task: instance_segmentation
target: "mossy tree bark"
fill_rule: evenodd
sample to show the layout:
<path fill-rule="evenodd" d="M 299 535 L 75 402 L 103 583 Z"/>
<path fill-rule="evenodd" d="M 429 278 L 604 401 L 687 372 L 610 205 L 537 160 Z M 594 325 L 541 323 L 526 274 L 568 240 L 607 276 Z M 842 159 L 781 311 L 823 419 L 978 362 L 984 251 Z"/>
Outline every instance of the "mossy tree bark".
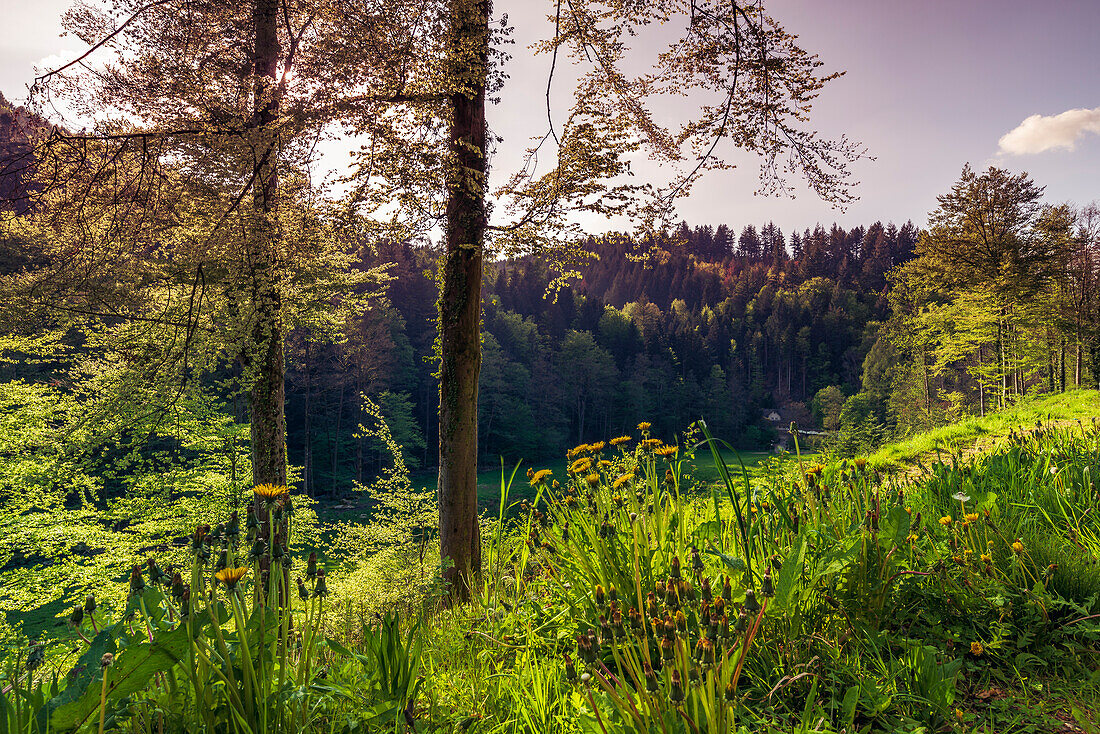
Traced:
<path fill-rule="evenodd" d="M 481 571 L 481 549 L 477 505 L 477 440 L 478 384 L 481 362 L 480 330 L 481 312 L 481 291 L 486 223 L 485 188 L 487 169 L 486 152 L 485 88 L 488 53 L 490 3 L 486 0 L 453 0 L 452 5 L 452 34 L 448 55 L 456 86 L 451 98 L 450 152 L 451 159 L 447 182 L 446 236 L 439 307 L 439 330 L 441 347 L 439 429 L 440 434 L 438 491 L 440 555 L 449 564 L 444 573 L 451 601 L 467 601 Z"/>

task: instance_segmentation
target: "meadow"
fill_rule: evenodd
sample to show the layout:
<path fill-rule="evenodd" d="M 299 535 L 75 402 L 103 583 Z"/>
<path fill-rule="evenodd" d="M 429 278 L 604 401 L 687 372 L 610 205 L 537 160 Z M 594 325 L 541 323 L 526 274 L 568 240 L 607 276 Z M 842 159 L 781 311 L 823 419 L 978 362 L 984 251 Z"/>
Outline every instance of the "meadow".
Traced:
<path fill-rule="evenodd" d="M 495 512 L 483 517 L 484 569 L 471 604 L 442 607 L 436 561 L 415 531 L 385 556 L 405 570 L 420 568 L 421 585 L 390 577 L 391 590 L 354 582 L 356 571 L 263 545 L 253 515 L 212 518 L 188 539 L 189 564 L 170 569 L 153 557 L 130 571 L 125 609 L 98 609 L 94 596 L 72 609 L 62 634 L 9 648 L 0 707 L 2 731 L 469 732 L 932 732 L 1096 731 L 1100 690 L 1100 521 L 1097 517 L 1100 432 L 1090 420 L 1024 425 L 1003 423 L 1004 438 L 979 455 L 946 450 L 924 457 L 921 473 L 884 473 L 864 458 L 840 461 L 795 454 L 784 462 L 734 462 L 699 422 L 671 445 L 650 436 L 644 423 L 635 434 L 575 448 L 562 465 L 498 479 Z M 273 522 L 293 516 L 295 506 L 282 486 L 256 488 Z"/>

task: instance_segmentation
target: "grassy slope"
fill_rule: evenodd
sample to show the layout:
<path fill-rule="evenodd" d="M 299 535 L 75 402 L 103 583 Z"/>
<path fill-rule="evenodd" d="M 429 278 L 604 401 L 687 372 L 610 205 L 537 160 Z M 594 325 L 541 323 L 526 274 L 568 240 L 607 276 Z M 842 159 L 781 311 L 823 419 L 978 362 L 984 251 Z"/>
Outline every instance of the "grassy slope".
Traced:
<path fill-rule="evenodd" d="M 886 468 L 915 463 L 918 458 L 938 450 L 951 449 L 973 450 L 992 443 L 998 438 L 1006 436 L 1011 430 L 1034 425 L 1038 421 L 1043 423 L 1058 422 L 1089 421 L 1095 417 L 1100 417 L 1100 390 L 1074 390 L 1066 393 L 1040 396 L 1024 400 L 1007 410 L 980 417 L 973 417 L 885 445 L 867 458 L 875 467 Z"/>

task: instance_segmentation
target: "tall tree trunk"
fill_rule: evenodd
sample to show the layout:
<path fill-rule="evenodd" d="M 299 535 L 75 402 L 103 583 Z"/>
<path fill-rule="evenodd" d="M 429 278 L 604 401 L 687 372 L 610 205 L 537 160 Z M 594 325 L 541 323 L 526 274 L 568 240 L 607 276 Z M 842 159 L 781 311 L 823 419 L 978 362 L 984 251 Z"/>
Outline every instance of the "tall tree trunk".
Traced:
<path fill-rule="evenodd" d="M 254 484 L 287 485 L 284 340 L 278 248 L 279 235 L 275 214 L 278 189 L 278 139 L 274 124 L 278 116 L 277 73 L 280 50 L 277 32 L 278 0 L 254 0 L 253 13 L 255 39 L 252 138 L 252 149 L 255 177 L 253 185 L 254 222 L 249 251 L 255 313 L 252 340 L 245 357 L 252 381 L 249 393 L 251 428 L 251 453 Z M 286 544 L 287 527 L 285 520 L 274 530 L 268 521 L 266 506 L 256 497 L 254 507 L 264 542 Z M 260 561 L 263 575 L 267 577 L 266 558 Z M 288 574 L 283 572 L 283 590 L 287 588 Z"/>
<path fill-rule="evenodd" d="M 466 601 L 481 572 L 481 548 L 477 506 L 477 418 L 478 384 L 481 361 L 480 330 L 484 238 L 486 225 L 485 189 L 487 168 L 486 153 L 485 92 L 488 64 L 490 0 L 452 0 L 450 6 L 452 34 L 447 58 L 453 84 L 450 147 L 452 158 L 447 178 L 446 238 L 439 309 L 439 330 L 441 346 L 439 425 L 439 472 L 438 489 L 440 557 L 450 564 L 444 571 L 451 601 Z"/>
<path fill-rule="evenodd" d="M 312 347 L 310 342 L 307 338 L 305 353 L 305 388 L 304 411 L 304 428 L 303 479 L 305 493 L 309 496 L 314 496 L 313 476 L 311 408 L 312 384 Z"/>

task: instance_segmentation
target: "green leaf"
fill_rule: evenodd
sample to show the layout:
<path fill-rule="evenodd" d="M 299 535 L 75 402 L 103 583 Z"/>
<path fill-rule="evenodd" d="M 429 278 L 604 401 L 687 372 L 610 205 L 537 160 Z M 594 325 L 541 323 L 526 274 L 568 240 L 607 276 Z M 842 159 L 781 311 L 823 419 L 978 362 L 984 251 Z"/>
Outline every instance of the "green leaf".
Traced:
<path fill-rule="evenodd" d="M 806 545 L 804 535 L 800 534 L 793 543 L 791 551 L 787 558 L 783 563 L 778 581 L 776 585 L 776 601 L 782 608 L 789 608 L 792 604 L 796 588 L 796 584 L 801 574 L 806 554 Z"/>
<path fill-rule="evenodd" d="M 114 665 L 106 669 L 108 705 L 121 698 L 142 691 L 154 675 L 169 669 L 186 657 L 191 638 L 185 625 L 180 625 L 176 629 L 158 634 L 152 642 L 145 642 L 125 648 L 116 658 Z M 92 668 L 94 679 L 85 684 L 78 699 L 62 703 L 50 714 L 50 724 L 52 729 L 64 731 L 79 729 L 99 714 L 102 675 L 96 675 L 100 668 L 98 658 Z M 205 623 L 196 617 L 196 623 L 191 626 L 196 632 Z"/>

